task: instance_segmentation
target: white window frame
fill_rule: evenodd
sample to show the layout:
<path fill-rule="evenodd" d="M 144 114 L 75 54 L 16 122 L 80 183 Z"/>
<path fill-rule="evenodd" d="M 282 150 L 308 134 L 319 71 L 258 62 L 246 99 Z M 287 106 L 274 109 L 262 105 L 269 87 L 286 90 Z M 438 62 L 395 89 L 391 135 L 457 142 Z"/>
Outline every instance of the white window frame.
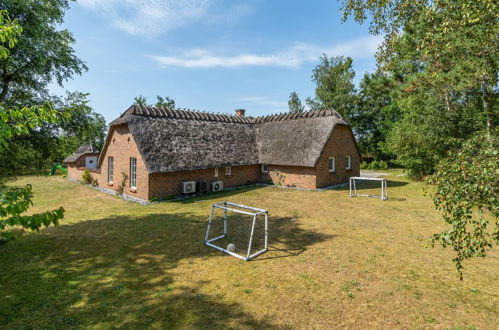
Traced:
<path fill-rule="evenodd" d="M 352 166 L 351 168 L 351 156 L 346 156 L 345 161 L 346 162 L 345 165 L 346 170 L 351 170 Z"/>
<path fill-rule="evenodd" d="M 218 168 L 215 168 L 214 171 L 214 177 L 218 177 Z"/>
<path fill-rule="evenodd" d="M 225 167 L 225 175 L 227 176 L 231 176 L 232 174 L 231 170 L 231 166 L 227 166 L 229 167 Z"/>
<path fill-rule="evenodd" d="M 334 173 L 335 171 L 335 157 L 333 156 L 334 157 L 329 157 L 328 162 L 328 169 L 329 173 Z"/>
<path fill-rule="evenodd" d="M 114 157 L 112 156 L 108 156 L 108 183 L 113 183 L 114 171 Z"/>
<path fill-rule="evenodd" d="M 269 172 L 268 167 L 268 165 L 266 164 L 261 164 L 261 172 L 263 173 L 267 173 Z"/>
<path fill-rule="evenodd" d="M 130 188 L 132 189 L 136 189 L 137 187 L 137 158 L 133 157 L 131 157 L 130 160 Z"/>

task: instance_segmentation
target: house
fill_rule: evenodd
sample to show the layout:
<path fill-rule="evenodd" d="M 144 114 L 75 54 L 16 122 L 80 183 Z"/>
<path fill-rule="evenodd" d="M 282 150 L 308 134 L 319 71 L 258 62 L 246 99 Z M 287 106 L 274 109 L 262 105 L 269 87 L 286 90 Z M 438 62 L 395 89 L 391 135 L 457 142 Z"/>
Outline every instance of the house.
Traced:
<path fill-rule="evenodd" d="M 84 168 L 88 169 L 101 187 L 114 190 L 123 189 L 124 194 L 144 199 L 161 198 L 182 193 L 183 182 L 194 181 L 198 183 L 220 181 L 224 188 L 253 183 L 271 183 L 279 185 L 312 189 L 348 182 L 349 176 L 359 176 L 360 155 L 350 126 L 335 110 L 317 110 L 308 112 L 279 114 L 260 117 L 246 117 L 243 109 L 236 110 L 235 115 L 217 114 L 185 110 L 133 105 L 118 118 L 111 122 L 106 140 L 101 152 L 90 146 L 83 146 L 65 160 L 68 164 L 68 178 L 80 181 Z M 93 167 L 90 163 L 98 155 L 97 167 Z"/>

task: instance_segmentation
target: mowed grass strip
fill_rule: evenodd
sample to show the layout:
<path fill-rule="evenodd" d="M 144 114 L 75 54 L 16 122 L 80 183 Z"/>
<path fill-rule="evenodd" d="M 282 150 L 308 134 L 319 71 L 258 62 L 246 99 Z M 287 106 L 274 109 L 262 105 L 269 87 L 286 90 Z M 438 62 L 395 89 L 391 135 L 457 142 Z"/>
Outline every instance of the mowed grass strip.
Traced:
<path fill-rule="evenodd" d="M 388 183 L 389 201 L 366 197 L 348 198 L 348 188 L 319 192 L 292 190 L 269 187 L 255 187 L 199 197 L 181 202 L 167 202 L 144 206 L 124 201 L 57 177 L 28 176 L 20 178 L 15 184 L 33 183 L 35 197 L 33 211 L 41 211 L 62 206 L 68 211 L 61 225 L 25 235 L 0 247 L 0 328 L 84 328 L 91 329 L 114 328 L 299 328 L 377 328 L 496 329 L 499 315 L 499 253 L 494 250 L 486 259 L 466 262 L 465 281 L 459 281 L 453 265 L 451 250 L 425 249 L 430 235 L 445 228 L 429 198 L 423 195 L 422 184 L 395 175 L 392 171 Z M 251 262 L 244 262 L 204 246 L 203 241 L 211 204 L 224 200 L 268 209 L 270 213 L 270 251 Z M 379 193 L 379 186 L 359 185 L 370 194 Z"/>

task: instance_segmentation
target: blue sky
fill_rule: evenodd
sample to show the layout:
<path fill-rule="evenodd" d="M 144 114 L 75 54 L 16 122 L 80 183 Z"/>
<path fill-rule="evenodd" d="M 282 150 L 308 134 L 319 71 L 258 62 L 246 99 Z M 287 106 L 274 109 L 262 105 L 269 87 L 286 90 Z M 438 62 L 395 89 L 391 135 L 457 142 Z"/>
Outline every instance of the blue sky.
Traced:
<path fill-rule="evenodd" d="M 270 1 L 258 0 L 239 1 L 233 0 L 79 0 L 67 13 L 64 26 L 74 34 L 76 55 L 87 63 L 89 71 L 65 83 L 64 89 L 90 92 L 91 106 L 105 117 L 108 122 L 118 116 L 132 104 L 134 96 L 145 95 L 150 103 L 155 103 L 156 95 L 171 96 L 176 102 L 177 106 L 214 112 L 231 113 L 237 108 L 246 108 L 248 115 L 255 116 L 287 111 L 287 100 L 291 91 L 296 91 L 302 99 L 313 94 L 315 85 L 310 81 L 311 72 L 322 54 L 351 56 L 354 60 L 357 84 L 365 72 L 372 72 L 375 67 L 374 53 L 381 42 L 380 37 L 369 35 L 367 25 L 360 25 L 352 21 L 342 23 L 339 3 L 335 1 L 311 0 L 307 1 L 275 0 Z M 52 91 L 61 95 L 64 90 L 53 85 Z"/>

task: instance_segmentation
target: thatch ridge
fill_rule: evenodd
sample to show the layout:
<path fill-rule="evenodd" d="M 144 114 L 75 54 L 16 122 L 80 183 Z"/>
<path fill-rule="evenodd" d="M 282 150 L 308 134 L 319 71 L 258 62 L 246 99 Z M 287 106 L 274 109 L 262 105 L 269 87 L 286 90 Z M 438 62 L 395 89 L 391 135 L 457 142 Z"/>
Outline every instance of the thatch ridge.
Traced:
<path fill-rule="evenodd" d="M 63 162 L 68 163 L 73 163 L 77 161 L 82 155 L 99 153 L 100 151 L 92 145 L 90 144 L 85 144 L 81 146 L 80 146 L 73 154 L 67 157 L 63 160 Z"/>

